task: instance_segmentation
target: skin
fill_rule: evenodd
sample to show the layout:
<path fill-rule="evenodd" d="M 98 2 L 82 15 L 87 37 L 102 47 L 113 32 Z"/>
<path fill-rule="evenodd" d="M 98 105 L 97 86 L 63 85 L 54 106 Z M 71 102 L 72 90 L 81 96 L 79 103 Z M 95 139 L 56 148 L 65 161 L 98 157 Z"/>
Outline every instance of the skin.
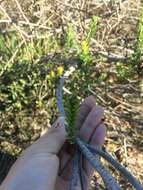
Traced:
<path fill-rule="evenodd" d="M 0 187 L 0 190 L 58 190 L 63 190 L 68 189 L 69 180 L 71 173 L 71 165 L 75 150 L 75 145 L 69 145 L 66 140 L 67 136 L 62 118 L 58 118 L 53 127 L 48 130 L 49 131 L 29 147 L 25 150 L 12 167 L 9 173 L 4 181 Z M 91 96 L 85 99 L 85 101 L 81 105 L 77 121 L 77 125 L 79 129 L 79 136 L 86 142 L 95 146 L 103 144 L 105 136 L 106 131 L 105 126 L 102 122 L 103 114 L 103 109 L 96 105 L 95 99 Z M 83 159 L 83 165 L 82 170 L 84 177 L 84 185 L 85 189 L 88 189 L 93 170 L 89 163 L 82 157 L 80 158 Z M 80 185 L 76 186 L 76 190 L 81 190 Z"/>

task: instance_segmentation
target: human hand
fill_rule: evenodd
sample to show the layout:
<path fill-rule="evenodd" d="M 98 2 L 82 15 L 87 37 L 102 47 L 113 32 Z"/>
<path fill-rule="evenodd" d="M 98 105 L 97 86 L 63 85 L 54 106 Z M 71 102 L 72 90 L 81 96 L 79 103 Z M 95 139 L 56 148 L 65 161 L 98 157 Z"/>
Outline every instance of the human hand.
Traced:
<path fill-rule="evenodd" d="M 74 154 L 74 146 L 69 145 L 66 141 L 66 133 L 64 125 L 62 118 L 59 118 L 55 123 L 53 127 L 49 129 L 47 133 L 25 150 L 15 163 L 0 188 L 0 190 L 54 190 L 65 190 L 68 188 L 69 180 L 71 173 L 71 167 L 72 161 Z M 104 143 L 105 131 L 105 125 L 102 123 L 103 109 L 97 106 L 93 97 L 89 97 L 81 104 L 77 125 L 80 129 L 79 134 L 80 138 L 81 138 L 88 143 L 94 146 L 100 145 Z M 87 160 L 83 160 L 83 166 L 82 171 L 85 178 L 85 186 L 87 190 L 93 170 Z M 80 186 L 76 187 L 79 190 Z"/>

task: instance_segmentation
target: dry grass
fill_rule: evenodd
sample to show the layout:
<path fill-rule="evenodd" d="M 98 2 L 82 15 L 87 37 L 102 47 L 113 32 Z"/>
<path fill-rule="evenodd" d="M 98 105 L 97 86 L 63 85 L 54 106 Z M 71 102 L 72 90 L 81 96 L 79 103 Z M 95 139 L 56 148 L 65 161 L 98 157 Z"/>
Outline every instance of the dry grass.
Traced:
<path fill-rule="evenodd" d="M 16 31 L 20 33 L 21 37 L 21 42 L 25 43 L 30 39 L 39 37 L 41 32 L 47 34 L 57 36 L 61 38 L 61 43 L 64 43 L 64 34 L 67 27 L 67 23 L 73 23 L 76 29 L 78 34 L 77 38 L 80 40 L 84 39 L 84 35 L 88 28 L 91 18 L 95 15 L 99 17 L 99 22 L 96 35 L 91 40 L 91 52 L 95 57 L 95 68 L 93 68 L 93 77 L 97 76 L 101 73 L 107 73 L 108 77 L 108 82 L 100 82 L 94 86 L 89 91 L 89 93 L 95 96 L 98 103 L 104 107 L 107 126 L 107 136 L 105 146 L 109 152 L 116 156 L 120 163 L 125 165 L 142 183 L 143 179 L 143 175 L 142 171 L 143 167 L 143 98 L 141 87 L 142 76 L 134 74 L 132 79 L 122 80 L 121 81 L 117 79 L 117 73 L 115 67 L 115 62 L 124 62 L 128 65 L 128 59 L 134 51 L 134 47 L 137 36 L 137 24 L 138 24 L 141 7 L 141 2 L 138 0 L 118 0 L 114 1 L 106 0 L 87 0 L 74 0 L 70 1 L 66 0 L 61 1 L 57 0 L 31 0 L 27 1 L 15 0 L 7 0 L 5 1 L 0 1 L 0 32 L 4 33 Z M 27 146 L 29 142 L 23 145 L 18 145 L 16 149 L 12 140 L 2 141 L 2 137 L 0 135 L 1 147 L 7 149 L 8 145 L 14 149 L 19 152 L 23 147 Z M 133 189 L 126 184 L 124 179 L 120 178 L 118 173 L 117 178 L 119 179 L 121 184 L 124 183 L 124 189 Z M 14 62 L 17 51 L 10 60 L 10 62 Z M 33 126 L 38 121 L 33 121 L 33 118 L 29 118 L 29 124 L 32 119 Z M 102 55 L 102 59 L 96 59 L 98 55 Z M 41 113 L 41 118 L 47 116 Z M 39 129 L 34 129 L 37 130 L 34 134 L 39 133 Z M 39 124 L 40 128 L 43 124 L 42 122 Z M 50 121 L 46 121 L 45 125 Z"/>

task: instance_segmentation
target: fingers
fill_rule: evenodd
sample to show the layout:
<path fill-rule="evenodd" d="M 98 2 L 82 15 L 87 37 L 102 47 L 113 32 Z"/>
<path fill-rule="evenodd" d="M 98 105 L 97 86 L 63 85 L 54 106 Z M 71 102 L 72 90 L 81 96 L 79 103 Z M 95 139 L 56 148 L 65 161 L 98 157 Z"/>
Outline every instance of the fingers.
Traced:
<path fill-rule="evenodd" d="M 95 106 L 90 113 L 89 113 L 87 118 L 83 125 L 83 126 L 80 131 L 80 134 L 83 139 L 90 144 L 94 145 L 95 146 L 100 145 L 104 143 L 105 134 L 106 130 L 105 129 L 105 125 L 103 124 L 101 124 L 100 125 L 103 114 L 103 109 Z M 71 160 L 70 154 L 68 154 L 65 152 L 64 152 L 62 157 L 62 167 L 66 165 L 66 168 L 62 170 L 61 174 L 62 178 L 64 178 L 66 181 L 69 177 L 69 175 L 71 171 L 71 164 L 72 158 Z M 83 169 L 88 176 L 90 176 L 91 175 L 93 171 L 92 168 L 88 162 L 84 158 L 83 165 Z M 69 158 L 69 162 L 68 160 Z"/>
<path fill-rule="evenodd" d="M 93 135 L 93 136 L 90 142 L 88 143 L 94 146 L 98 146 L 103 144 L 105 140 L 106 132 L 106 128 L 105 124 L 101 123 L 97 128 L 94 134 Z"/>
<path fill-rule="evenodd" d="M 77 123 L 77 127 L 80 128 L 81 128 L 81 127 L 83 124 L 85 120 L 89 113 L 96 104 L 95 100 L 93 96 L 90 96 L 86 98 L 82 104 L 81 104 L 79 113 Z"/>
<path fill-rule="evenodd" d="M 90 110 L 89 107 L 87 108 L 86 109 L 86 104 L 82 104 L 85 106 L 83 107 L 86 111 L 85 112 L 81 110 L 80 115 L 80 117 L 83 123 L 82 127 L 80 130 L 79 136 L 85 141 L 88 143 L 94 145 L 92 146 L 97 146 L 103 144 L 104 142 L 106 130 L 105 125 L 101 123 L 103 116 L 104 112 L 103 108 L 100 107 L 95 105 L 95 102 L 93 98 L 92 99 L 88 99 L 88 103 L 87 105 L 90 105 Z M 92 167 L 86 159 L 83 159 L 83 169 L 87 175 L 88 176 L 90 177 L 91 176 L 93 172 L 93 168 Z M 86 117 L 81 115 L 82 113 L 87 114 Z M 85 117 L 83 120 L 83 116 Z"/>
<path fill-rule="evenodd" d="M 95 147 L 96 147 L 103 144 L 105 140 L 106 132 L 106 127 L 103 123 L 99 125 L 96 129 L 93 135 L 92 136 L 91 140 L 90 140 L 89 144 Z M 83 169 L 87 175 L 87 176 L 91 177 L 89 176 L 92 176 L 94 170 L 92 166 L 90 164 L 86 159 L 84 159 L 83 164 Z"/>
<path fill-rule="evenodd" d="M 69 172 L 71 169 L 71 164 L 73 155 L 72 152 L 73 152 L 69 146 L 64 146 L 60 152 L 59 154 L 60 162 L 60 174 L 62 174 L 63 178 L 68 178 L 69 174 Z M 95 100 L 93 96 L 89 96 L 91 97 L 87 97 L 82 104 L 81 104 L 79 113 L 77 121 L 77 127 L 80 128 L 81 128 L 86 118 L 92 109 L 96 104 Z M 65 168 L 66 166 L 66 170 Z"/>
<path fill-rule="evenodd" d="M 88 115 L 80 131 L 80 132 L 79 136 L 84 140 L 87 142 L 91 141 L 90 140 L 90 139 L 94 133 L 94 132 L 96 129 L 96 128 L 101 122 L 103 115 L 104 112 L 102 108 L 100 107 L 94 106 L 91 111 Z"/>
<path fill-rule="evenodd" d="M 78 126 L 80 129 L 80 131 L 79 136 L 85 141 L 89 143 L 92 143 L 92 145 L 96 145 L 101 144 L 104 142 L 105 130 L 105 126 L 103 126 L 102 127 L 101 122 L 103 115 L 103 109 L 100 107 L 96 106 L 95 99 L 91 96 L 87 98 L 86 98 L 84 102 L 82 104 L 80 108 L 79 116 L 78 121 Z M 69 152 L 68 153 L 66 148 L 62 149 L 60 156 L 62 172 L 60 174 L 63 179 L 68 180 L 71 170 L 72 155 Z M 88 162 L 84 160 L 83 169 L 85 173 L 87 173 L 89 177 L 90 175 L 93 171 L 90 166 Z"/>

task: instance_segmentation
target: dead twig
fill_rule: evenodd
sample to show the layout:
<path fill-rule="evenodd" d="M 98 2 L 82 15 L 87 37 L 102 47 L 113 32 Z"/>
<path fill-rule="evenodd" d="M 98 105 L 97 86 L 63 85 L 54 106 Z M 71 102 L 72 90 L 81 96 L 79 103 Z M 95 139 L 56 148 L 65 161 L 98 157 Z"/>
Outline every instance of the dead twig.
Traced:
<path fill-rule="evenodd" d="M 0 5 L 0 8 L 4 14 L 9 20 L 20 34 L 25 41 L 25 37 L 28 37 L 28 34 L 24 31 L 18 26 L 13 22 L 11 18 L 3 7 Z"/>
<path fill-rule="evenodd" d="M 112 96 L 112 95 L 108 93 L 107 96 L 108 97 L 116 102 L 117 102 L 123 105 L 131 108 L 140 113 L 143 113 L 143 109 L 132 105 L 127 103 L 128 102 L 125 102 L 120 99 L 116 97 L 116 98 Z"/>
<path fill-rule="evenodd" d="M 97 53 L 107 58 L 110 62 L 114 62 L 121 61 L 126 62 L 130 61 L 130 57 L 126 57 L 121 55 L 113 54 L 115 53 L 110 53 L 102 51 L 100 51 Z"/>
<path fill-rule="evenodd" d="M 15 1 L 18 8 L 23 17 L 27 23 L 30 23 L 29 20 L 25 15 L 18 1 L 17 0 L 13 0 Z"/>

